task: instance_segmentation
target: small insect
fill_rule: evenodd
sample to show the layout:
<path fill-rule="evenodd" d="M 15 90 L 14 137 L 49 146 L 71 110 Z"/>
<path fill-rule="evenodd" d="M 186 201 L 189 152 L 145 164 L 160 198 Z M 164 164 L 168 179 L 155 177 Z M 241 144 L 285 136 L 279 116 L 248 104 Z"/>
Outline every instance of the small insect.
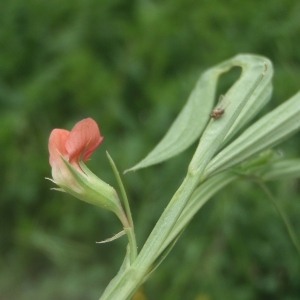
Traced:
<path fill-rule="evenodd" d="M 215 118 L 213 119 L 217 119 L 219 118 L 224 114 L 225 110 L 225 109 L 218 107 L 214 109 L 213 109 L 211 113 L 210 112 L 210 117 Z"/>
<path fill-rule="evenodd" d="M 225 96 L 221 95 L 219 99 L 217 107 L 216 107 L 211 111 L 210 116 L 211 118 L 216 119 L 220 118 L 224 113 L 227 106 L 226 104 L 226 107 L 225 107 L 221 105 Z"/>

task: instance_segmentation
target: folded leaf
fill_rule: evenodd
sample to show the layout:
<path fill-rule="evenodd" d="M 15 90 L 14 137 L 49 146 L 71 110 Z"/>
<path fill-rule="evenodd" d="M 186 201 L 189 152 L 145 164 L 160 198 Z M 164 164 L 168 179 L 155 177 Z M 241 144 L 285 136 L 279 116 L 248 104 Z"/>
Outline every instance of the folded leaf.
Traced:
<path fill-rule="evenodd" d="M 141 161 L 133 167 L 125 171 L 134 171 L 138 169 L 147 167 L 164 161 L 178 154 L 190 146 L 201 134 L 205 128 L 210 118 L 210 113 L 214 105 L 216 89 L 218 80 L 221 74 L 227 72 L 232 68 L 238 66 L 242 68 L 242 74 L 240 78 L 228 92 L 228 99 L 230 106 L 234 100 L 233 110 L 235 110 L 241 101 L 244 99 L 243 107 L 248 100 L 247 108 L 248 112 L 243 110 L 241 117 L 235 123 L 229 134 L 228 138 L 238 130 L 240 123 L 246 124 L 266 102 L 270 97 L 271 90 L 270 83 L 270 79 L 273 73 L 272 66 L 269 60 L 263 57 L 252 55 L 238 55 L 206 71 L 199 79 L 187 102 L 178 116 L 164 137 L 154 149 Z M 265 68 L 267 76 L 260 76 Z M 259 104 L 256 103 L 258 96 L 260 100 Z M 237 118 L 237 114 L 234 119 L 231 123 Z M 262 79 L 262 83 L 258 82 Z M 260 85 L 257 90 L 255 88 Z M 242 108 L 241 106 L 239 114 Z"/>
<path fill-rule="evenodd" d="M 228 103 L 226 108 L 226 103 L 222 103 L 222 107 L 224 107 L 224 114 L 219 118 L 211 119 L 202 135 L 197 149 L 189 166 L 189 172 L 200 175 L 200 181 L 205 180 L 205 174 L 201 174 L 219 150 L 223 147 L 226 140 L 226 136 L 230 135 L 233 129 L 233 134 L 239 127 L 239 126 L 244 124 L 244 120 L 238 117 L 244 114 L 244 110 L 250 100 L 250 107 L 248 104 L 248 110 L 262 100 L 259 98 L 266 95 L 262 92 L 269 87 L 271 77 L 269 74 L 270 71 L 272 75 L 272 66 L 270 61 L 266 58 L 254 55 L 239 55 L 228 61 L 227 61 L 217 67 L 216 71 L 225 71 L 230 66 L 238 66 L 242 67 L 242 75 L 227 92 L 224 97 L 224 98 Z"/>
<path fill-rule="evenodd" d="M 209 114 L 213 106 L 215 96 L 216 80 L 216 75 L 207 72 L 201 76 L 184 107 L 164 137 L 159 143 L 143 160 L 133 167 L 125 171 L 134 171 L 138 169 L 147 167 L 164 161 L 178 154 L 187 148 L 198 138 L 205 127 L 209 119 Z"/>
<path fill-rule="evenodd" d="M 211 160 L 205 171 L 206 177 L 216 173 L 229 168 L 249 158 L 258 153 L 279 143 L 300 129 L 300 91 L 297 94 L 260 119 L 244 132 L 235 140 Z"/>

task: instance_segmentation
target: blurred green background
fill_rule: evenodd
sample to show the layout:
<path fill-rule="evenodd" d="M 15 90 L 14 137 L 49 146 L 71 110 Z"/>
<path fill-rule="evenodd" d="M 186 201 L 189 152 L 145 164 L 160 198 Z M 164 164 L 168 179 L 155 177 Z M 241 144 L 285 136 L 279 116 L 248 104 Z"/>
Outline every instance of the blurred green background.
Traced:
<path fill-rule="evenodd" d="M 225 1 L 168 0 L 164 1 L 80 0 L 41 1 L 35 0 L 1 0 L 0 5 L 0 139 L 1 144 L 0 259 L 0 299 L 88 300 L 98 299 L 105 287 L 118 270 L 125 252 L 126 237 L 100 246 L 94 242 L 110 237 L 122 229 L 115 215 L 76 200 L 68 195 L 49 190 L 55 185 L 44 179 L 51 176 L 47 146 L 49 133 L 54 128 L 71 129 L 76 122 L 88 116 L 94 118 L 100 126 L 104 141 L 88 163 L 89 168 L 110 184 L 116 185 L 105 155 L 107 149 L 121 170 L 130 167 L 147 154 L 160 139 L 186 100 L 198 77 L 205 69 L 239 53 L 255 53 L 267 56 L 273 61 L 275 69 L 273 98 L 264 111 L 268 111 L 297 92 L 300 86 L 300 2 L 295 0 L 239 1 L 235 0 Z M 236 299 L 280 299 L 293 300 L 300 299 L 300 267 L 299 258 L 289 239 L 277 213 L 254 183 L 240 181 L 222 191 L 198 213 L 169 256 L 145 285 L 138 299 L 195 300 Z M 195 146 L 164 164 L 124 176 L 132 207 L 140 247 L 143 243 L 160 214 L 182 179 Z M 288 215 L 299 236 L 300 220 L 300 180 L 284 180 L 268 185 Z M 300 157 L 300 138 L 299 134 L 278 147 L 288 157 Z"/>

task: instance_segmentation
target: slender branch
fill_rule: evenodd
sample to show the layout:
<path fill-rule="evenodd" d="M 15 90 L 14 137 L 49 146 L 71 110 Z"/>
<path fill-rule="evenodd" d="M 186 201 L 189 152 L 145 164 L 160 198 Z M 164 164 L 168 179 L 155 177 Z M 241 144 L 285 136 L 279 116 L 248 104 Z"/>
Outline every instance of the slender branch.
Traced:
<path fill-rule="evenodd" d="M 124 229 L 127 235 L 129 243 L 130 249 L 130 260 L 132 264 L 133 262 L 137 256 L 137 246 L 135 234 L 134 229 L 134 225 L 131 212 L 129 203 L 127 195 L 122 181 L 118 170 L 114 162 L 108 152 L 106 151 L 107 156 L 110 164 L 114 173 L 116 179 L 120 190 L 125 210 L 129 225 L 129 227 L 125 226 Z"/>
<path fill-rule="evenodd" d="M 283 209 L 280 206 L 275 200 L 273 196 L 270 191 L 262 181 L 258 180 L 255 180 L 264 192 L 270 202 L 275 208 L 281 217 L 287 231 L 291 240 L 299 255 L 300 255 L 300 245 L 299 245 L 297 237 L 289 220 Z"/>

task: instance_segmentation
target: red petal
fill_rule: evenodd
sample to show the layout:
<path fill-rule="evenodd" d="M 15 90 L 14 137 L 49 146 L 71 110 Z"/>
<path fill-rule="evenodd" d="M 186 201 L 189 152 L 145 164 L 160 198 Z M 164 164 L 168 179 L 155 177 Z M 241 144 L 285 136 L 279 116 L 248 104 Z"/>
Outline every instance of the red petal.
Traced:
<path fill-rule="evenodd" d="M 60 154 L 64 156 L 68 157 L 68 153 L 65 146 L 68 137 L 70 133 L 69 131 L 62 129 L 53 129 L 51 133 L 49 138 L 48 147 L 50 155 L 49 160 L 51 166 L 56 162 L 61 159 Z"/>
<path fill-rule="evenodd" d="M 87 160 L 92 153 L 95 149 L 100 143 L 104 138 L 100 136 L 100 132 L 97 124 L 92 118 L 86 118 L 75 124 L 68 137 L 65 145 L 66 149 L 69 154 L 69 161 L 71 164 L 73 160 L 77 161 L 81 158 L 83 161 Z"/>

